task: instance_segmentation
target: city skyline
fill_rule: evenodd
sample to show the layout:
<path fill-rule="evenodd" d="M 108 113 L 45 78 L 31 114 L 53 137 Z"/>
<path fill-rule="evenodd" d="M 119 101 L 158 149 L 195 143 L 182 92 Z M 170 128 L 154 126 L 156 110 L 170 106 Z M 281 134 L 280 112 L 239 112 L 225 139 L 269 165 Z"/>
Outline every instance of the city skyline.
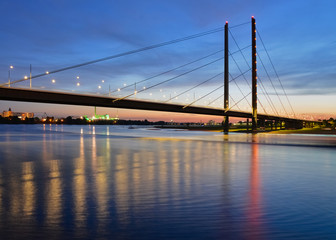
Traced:
<path fill-rule="evenodd" d="M 194 1 L 192 5 L 186 1 L 171 1 L 167 3 L 154 3 L 154 1 L 146 1 L 139 3 L 132 1 L 102 1 L 98 4 L 60 1 L 34 1 L 33 4 L 22 1 L 11 2 L 7 1 L 1 3 L 3 25 L 0 30 L 3 36 L 0 42 L 3 48 L 0 67 L 2 83 L 6 83 L 8 73 L 14 81 L 28 75 L 30 63 L 35 74 L 124 52 L 221 27 L 227 21 L 233 25 L 248 22 L 253 14 L 256 18 L 258 30 L 261 34 L 295 111 L 300 115 L 327 116 L 333 117 L 336 109 L 333 104 L 336 99 L 335 65 L 336 55 L 332 49 L 336 48 L 335 31 L 331 21 L 336 4 L 330 0 L 317 4 L 313 1 L 283 1 L 279 3 L 271 3 L 264 1 L 257 1 L 251 6 L 248 1 L 231 2 L 224 4 L 218 1 Z M 128 60 L 121 59 L 76 70 L 69 73 L 46 77 L 41 80 L 33 80 L 33 84 L 48 89 L 44 82 L 51 86 L 56 85 L 61 81 L 75 85 L 80 82 L 82 91 L 88 91 L 84 86 L 107 93 L 109 85 L 113 85 L 115 79 L 128 79 L 119 84 L 130 84 L 165 70 L 197 58 L 210 52 L 216 51 L 223 40 L 222 33 L 214 34 L 197 44 L 189 44 L 188 50 L 184 44 L 178 48 L 167 48 L 156 50 L 150 54 L 137 55 Z M 4 110 L 10 107 L 18 111 L 45 112 L 58 116 L 77 115 L 84 115 L 92 112 L 92 107 L 85 107 L 29 103 L 22 103 L 2 101 L 0 107 Z M 122 118 L 131 119 L 167 120 L 172 119 L 177 121 L 195 119 L 202 119 L 206 121 L 215 117 L 136 111 L 132 110 L 97 108 L 99 112 L 113 116 L 117 114 Z M 242 45 L 249 40 L 248 25 L 246 29 L 236 33 L 242 41 Z M 184 80 L 185 87 L 191 86 L 193 79 Z M 210 69 L 198 78 L 204 78 L 214 69 Z M 220 82 L 220 79 L 210 85 L 209 89 Z M 166 86 L 173 93 L 174 87 Z"/>

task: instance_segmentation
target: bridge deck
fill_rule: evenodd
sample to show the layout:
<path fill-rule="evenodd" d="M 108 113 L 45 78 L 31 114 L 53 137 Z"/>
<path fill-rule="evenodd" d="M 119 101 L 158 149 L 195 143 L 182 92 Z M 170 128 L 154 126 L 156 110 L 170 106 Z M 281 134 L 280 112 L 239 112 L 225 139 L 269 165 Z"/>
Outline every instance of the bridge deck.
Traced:
<path fill-rule="evenodd" d="M 142 100 L 125 99 L 112 102 L 118 98 L 103 96 L 58 92 L 42 90 L 37 90 L 17 88 L 0 87 L 0 100 L 2 100 L 48 103 L 59 104 L 90 106 L 132 109 L 158 111 L 198 114 L 218 116 L 228 116 L 242 118 L 252 118 L 252 113 L 236 111 L 228 111 L 226 112 L 222 109 L 192 106 L 184 108 L 184 105 L 157 102 L 153 102 Z M 258 114 L 258 119 L 285 121 L 302 121 L 304 120 L 268 115 L 262 114 Z"/>

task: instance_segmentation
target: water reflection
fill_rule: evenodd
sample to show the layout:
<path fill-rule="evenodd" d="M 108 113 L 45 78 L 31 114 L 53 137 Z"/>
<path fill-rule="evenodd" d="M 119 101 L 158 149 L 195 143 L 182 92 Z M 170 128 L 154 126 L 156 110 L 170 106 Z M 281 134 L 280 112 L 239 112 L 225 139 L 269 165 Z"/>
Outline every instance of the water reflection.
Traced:
<path fill-rule="evenodd" d="M 26 216 L 30 216 L 34 213 L 34 209 L 36 200 L 36 192 L 34 178 L 34 174 L 33 176 L 34 171 L 33 166 L 33 162 L 23 162 L 22 165 L 22 172 L 23 198 L 23 215 Z"/>
<path fill-rule="evenodd" d="M 264 156 L 269 148 L 259 144 L 258 136 L 252 137 L 248 143 L 231 143 L 228 136 L 224 136 L 222 141 L 208 141 L 185 139 L 165 139 L 115 138 L 104 133 L 100 135 L 100 130 L 92 127 L 90 131 L 77 129 L 77 135 L 68 137 L 64 134 L 62 140 L 52 139 L 43 125 L 42 137 L 37 141 L 16 141 L 6 143 L 6 148 L 0 148 L 1 159 L 0 166 L 0 236 L 14 236 L 38 239 L 71 237 L 78 238 L 109 238 L 130 239 L 134 238 L 145 239 L 175 239 L 183 236 L 192 239 L 238 238 L 253 239 L 267 238 L 266 219 L 267 214 L 263 179 L 265 174 L 261 164 L 265 161 Z M 329 152 L 325 156 L 330 157 L 326 161 L 328 168 L 335 168 L 331 160 L 334 155 Z M 274 170 L 269 166 L 268 171 Z"/>
<path fill-rule="evenodd" d="M 87 188 L 86 184 L 85 163 L 85 154 L 84 139 L 83 135 L 81 135 L 80 140 L 79 150 L 79 154 L 78 158 L 75 158 L 74 162 L 73 187 L 74 203 L 74 207 L 75 223 L 78 228 L 82 228 L 85 225 L 87 213 L 86 215 L 86 194 Z"/>
<path fill-rule="evenodd" d="M 250 239 L 263 239 L 262 235 L 264 226 L 263 227 L 262 210 L 262 200 L 261 191 L 260 174 L 259 167 L 260 169 L 259 156 L 259 145 L 255 142 L 257 142 L 256 135 L 252 138 L 251 151 L 251 156 L 250 175 L 249 184 L 250 182 L 249 201 L 247 211 L 248 235 Z"/>
<path fill-rule="evenodd" d="M 61 213 L 63 203 L 62 194 L 63 189 L 62 188 L 62 181 L 60 171 L 59 160 L 49 160 L 48 162 L 49 168 L 49 172 L 46 183 L 46 195 L 45 199 L 46 213 L 46 220 L 48 224 L 49 225 L 57 228 L 60 223 L 62 215 L 62 211 Z"/>

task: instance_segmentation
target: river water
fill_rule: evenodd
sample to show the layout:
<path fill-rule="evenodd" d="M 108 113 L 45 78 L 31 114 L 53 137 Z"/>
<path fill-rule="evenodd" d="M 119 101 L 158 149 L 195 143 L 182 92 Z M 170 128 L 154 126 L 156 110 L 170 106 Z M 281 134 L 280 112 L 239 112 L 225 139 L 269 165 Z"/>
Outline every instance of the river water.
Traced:
<path fill-rule="evenodd" d="M 0 125 L 0 239 L 7 239 L 336 239 L 336 137 L 317 135 L 223 134 L 214 132 L 188 131 L 120 126 L 21 125 Z"/>

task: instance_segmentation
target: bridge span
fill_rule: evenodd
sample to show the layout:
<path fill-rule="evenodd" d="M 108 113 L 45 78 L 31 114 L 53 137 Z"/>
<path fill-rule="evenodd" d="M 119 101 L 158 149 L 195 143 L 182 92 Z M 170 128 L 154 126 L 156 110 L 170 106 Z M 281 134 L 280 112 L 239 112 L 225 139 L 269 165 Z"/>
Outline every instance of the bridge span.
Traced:
<path fill-rule="evenodd" d="M 155 111 L 196 114 L 219 116 L 226 116 L 249 119 L 252 119 L 252 113 L 239 111 L 230 110 L 226 111 L 223 109 L 195 106 L 191 106 L 185 107 L 185 105 L 149 101 L 132 99 L 119 99 L 114 97 L 83 94 L 59 92 L 43 90 L 1 87 L 0 88 L 0 100 L 32 102 L 73 105 L 105 107 L 112 108 L 119 108 L 140 110 Z M 313 121 L 308 121 L 297 119 L 271 115 L 258 114 L 258 119 L 261 124 L 266 121 L 285 122 L 286 127 L 291 128 L 302 128 L 304 123 L 316 123 Z"/>

